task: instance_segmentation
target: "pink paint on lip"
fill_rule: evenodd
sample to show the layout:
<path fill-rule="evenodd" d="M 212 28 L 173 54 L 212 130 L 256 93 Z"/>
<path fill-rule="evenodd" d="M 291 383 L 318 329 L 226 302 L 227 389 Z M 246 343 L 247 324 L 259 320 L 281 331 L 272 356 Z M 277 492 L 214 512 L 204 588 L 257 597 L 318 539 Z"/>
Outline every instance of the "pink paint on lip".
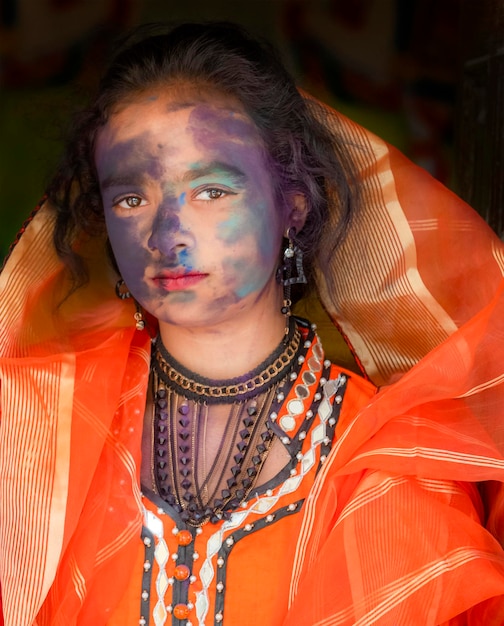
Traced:
<path fill-rule="evenodd" d="M 208 276 L 206 273 L 194 272 L 189 272 L 185 273 L 181 272 L 164 272 L 156 276 L 152 279 L 155 285 L 167 291 L 174 291 L 187 289 L 195 285 Z"/>

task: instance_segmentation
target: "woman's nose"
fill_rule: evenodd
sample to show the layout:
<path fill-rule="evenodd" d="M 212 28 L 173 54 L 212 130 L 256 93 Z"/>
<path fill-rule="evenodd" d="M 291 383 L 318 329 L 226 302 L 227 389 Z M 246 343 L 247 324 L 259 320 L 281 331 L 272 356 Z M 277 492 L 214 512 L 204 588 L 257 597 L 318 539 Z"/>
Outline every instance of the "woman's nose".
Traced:
<path fill-rule="evenodd" d="M 148 240 L 148 247 L 152 250 L 156 250 L 160 252 L 162 256 L 168 257 L 172 257 L 182 250 L 194 246 L 194 241 L 193 236 L 187 228 L 182 225 L 182 212 L 175 199 L 168 202 L 165 201 L 158 209 L 152 225 L 152 231 Z"/>

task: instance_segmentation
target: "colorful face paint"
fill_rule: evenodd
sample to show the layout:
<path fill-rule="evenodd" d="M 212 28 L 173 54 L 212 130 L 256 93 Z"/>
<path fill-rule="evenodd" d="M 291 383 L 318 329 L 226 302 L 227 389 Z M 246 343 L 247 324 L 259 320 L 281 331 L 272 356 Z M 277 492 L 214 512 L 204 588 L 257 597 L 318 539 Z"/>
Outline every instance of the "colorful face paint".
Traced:
<path fill-rule="evenodd" d="M 167 95 L 131 104 L 114 114 L 99 135 L 95 154 L 109 238 L 122 276 L 135 298 L 162 323 L 190 326 L 215 326 L 249 310 L 277 307 L 279 294 L 275 274 L 284 221 L 275 206 L 273 186 L 262 144 L 255 127 L 248 117 L 219 103 L 193 103 L 178 106 Z"/>

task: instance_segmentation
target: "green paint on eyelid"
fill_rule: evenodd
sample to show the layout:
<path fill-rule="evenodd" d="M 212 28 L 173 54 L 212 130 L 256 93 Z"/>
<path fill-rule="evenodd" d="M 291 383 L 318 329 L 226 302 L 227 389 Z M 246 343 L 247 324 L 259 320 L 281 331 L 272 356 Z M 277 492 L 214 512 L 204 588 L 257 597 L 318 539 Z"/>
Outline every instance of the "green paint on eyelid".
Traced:
<path fill-rule="evenodd" d="M 214 174 L 202 176 L 190 182 L 189 185 L 190 189 L 194 189 L 203 184 L 208 183 L 222 184 L 231 187 L 235 186 L 238 182 L 232 176 L 216 170 Z"/>

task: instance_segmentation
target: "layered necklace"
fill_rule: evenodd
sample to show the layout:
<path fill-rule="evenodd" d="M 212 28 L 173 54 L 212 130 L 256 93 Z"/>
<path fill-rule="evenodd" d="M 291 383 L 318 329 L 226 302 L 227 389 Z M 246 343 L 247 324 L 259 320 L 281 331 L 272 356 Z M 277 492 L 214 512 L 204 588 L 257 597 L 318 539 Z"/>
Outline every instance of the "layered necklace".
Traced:
<path fill-rule="evenodd" d="M 216 381 L 201 377 L 185 368 L 170 355 L 159 337 L 155 340 L 152 359 L 152 393 L 154 402 L 152 476 L 157 493 L 178 512 L 182 520 L 191 526 L 200 526 L 208 522 L 215 523 L 227 519 L 246 499 L 255 486 L 272 444 L 274 437 L 269 418 L 272 412 L 277 412 L 285 396 L 284 389 L 285 383 L 297 375 L 292 371 L 301 345 L 301 335 L 292 319 L 288 334 L 271 355 L 255 369 L 241 377 L 223 381 Z M 214 424 L 217 418 L 220 425 L 220 437 L 213 459 L 207 462 L 207 430 L 211 420 Z"/>

